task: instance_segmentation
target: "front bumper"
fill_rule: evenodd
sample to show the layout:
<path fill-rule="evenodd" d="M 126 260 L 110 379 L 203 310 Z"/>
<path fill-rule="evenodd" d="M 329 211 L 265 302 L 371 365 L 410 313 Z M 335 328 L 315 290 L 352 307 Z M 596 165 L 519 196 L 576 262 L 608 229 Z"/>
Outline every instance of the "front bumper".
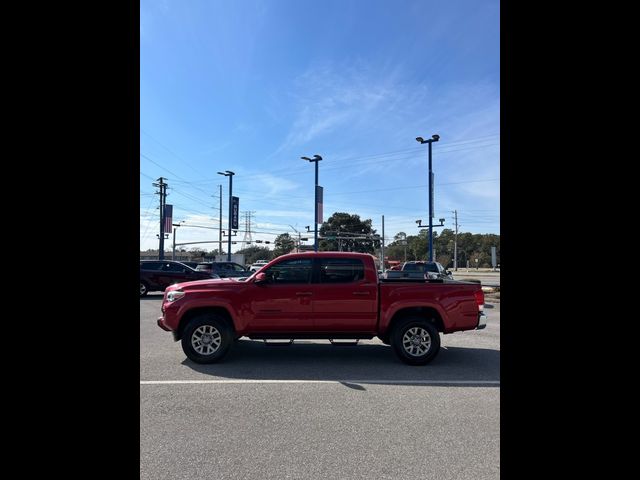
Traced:
<path fill-rule="evenodd" d="M 165 316 L 160 316 L 157 320 L 157 325 L 161 328 L 166 331 L 170 331 L 172 334 L 173 338 L 176 342 L 180 340 L 179 333 L 177 329 L 172 329 L 169 325 Z"/>
<path fill-rule="evenodd" d="M 171 331 L 171 329 L 167 327 L 164 323 L 164 316 L 160 316 L 157 320 L 157 325 L 161 328 L 166 331 Z"/>
<path fill-rule="evenodd" d="M 484 312 L 479 312 L 478 326 L 476 328 L 477 330 L 486 328 L 487 322 L 487 315 L 484 314 Z"/>

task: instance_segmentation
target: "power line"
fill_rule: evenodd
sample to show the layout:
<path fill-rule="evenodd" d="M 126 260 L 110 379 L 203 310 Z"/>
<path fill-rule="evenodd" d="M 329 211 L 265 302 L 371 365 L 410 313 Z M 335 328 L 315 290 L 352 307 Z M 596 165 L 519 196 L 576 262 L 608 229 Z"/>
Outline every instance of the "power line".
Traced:
<path fill-rule="evenodd" d="M 147 132 L 144 129 L 140 128 L 141 131 L 150 138 L 154 141 L 161 146 L 175 157 L 183 162 L 183 163 L 191 168 L 197 173 L 202 176 L 204 176 L 201 172 L 196 169 L 188 162 L 176 154 L 171 150 L 156 139 Z"/>

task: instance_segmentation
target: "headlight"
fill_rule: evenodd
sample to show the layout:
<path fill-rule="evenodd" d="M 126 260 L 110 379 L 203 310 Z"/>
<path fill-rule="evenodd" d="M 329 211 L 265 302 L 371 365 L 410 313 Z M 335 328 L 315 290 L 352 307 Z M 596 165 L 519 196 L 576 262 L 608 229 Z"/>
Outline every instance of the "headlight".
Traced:
<path fill-rule="evenodd" d="M 185 295 L 185 292 L 179 290 L 175 290 L 170 292 L 167 294 L 167 301 L 169 302 L 173 302 L 181 298 Z"/>

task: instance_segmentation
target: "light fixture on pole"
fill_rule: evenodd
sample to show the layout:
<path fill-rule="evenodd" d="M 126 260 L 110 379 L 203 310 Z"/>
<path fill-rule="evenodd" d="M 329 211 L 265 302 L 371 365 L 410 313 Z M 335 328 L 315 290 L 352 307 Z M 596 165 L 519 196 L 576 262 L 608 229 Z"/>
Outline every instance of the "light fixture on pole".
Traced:
<path fill-rule="evenodd" d="M 232 178 L 235 173 L 231 171 L 227 170 L 224 172 L 217 172 L 218 174 L 229 177 L 229 221 L 228 223 L 230 232 L 232 229 L 233 204 L 232 199 Z M 231 260 L 231 236 L 229 236 L 228 243 L 227 261 L 230 262 Z"/>
<path fill-rule="evenodd" d="M 317 252 L 318 250 L 318 219 L 319 215 L 318 194 L 318 162 L 322 160 L 321 156 L 316 154 L 313 159 L 306 157 L 301 157 L 301 159 L 311 162 L 315 162 L 315 184 L 314 207 L 315 211 L 314 220 L 314 251 Z"/>
<path fill-rule="evenodd" d="M 433 261 L 433 230 L 432 219 L 434 215 L 433 206 L 434 185 L 432 167 L 432 143 L 439 141 L 439 135 L 433 134 L 431 139 L 425 140 L 421 137 L 416 137 L 416 141 L 420 142 L 421 144 L 428 143 L 428 160 L 429 182 L 429 242 L 428 246 L 429 252 L 429 261 Z"/>
<path fill-rule="evenodd" d="M 429 225 L 422 225 L 422 220 L 420 219 L 416 220 L 416 221 L 418 228 L 429 228 L 430 233 L 434 227 L 443 227 L 444 225 L 445 218 L 439 218 L 440 224 L 436 225 L 433 225 L 431 219 L 430 220 Z M 430 237 L 429 248 L 429 252 L 433 252 L 432 245 L 432 240 Z M 431 258 L 432 259 L 428 261 L 433 261 L 433 255 L 431 254 L 429 258 Z"/>

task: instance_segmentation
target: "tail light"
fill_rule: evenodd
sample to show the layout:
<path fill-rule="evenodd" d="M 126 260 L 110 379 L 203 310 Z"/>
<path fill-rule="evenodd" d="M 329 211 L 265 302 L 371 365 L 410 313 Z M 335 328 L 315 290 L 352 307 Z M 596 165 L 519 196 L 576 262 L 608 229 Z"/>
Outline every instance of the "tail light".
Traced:
<path fill-rule="evenodd" d="M 483 290 L 480 288 L 474 292 L 474 296 L 480 312 L 481 311 L 482 311 L 484 307 L 484 294 Z"/>

